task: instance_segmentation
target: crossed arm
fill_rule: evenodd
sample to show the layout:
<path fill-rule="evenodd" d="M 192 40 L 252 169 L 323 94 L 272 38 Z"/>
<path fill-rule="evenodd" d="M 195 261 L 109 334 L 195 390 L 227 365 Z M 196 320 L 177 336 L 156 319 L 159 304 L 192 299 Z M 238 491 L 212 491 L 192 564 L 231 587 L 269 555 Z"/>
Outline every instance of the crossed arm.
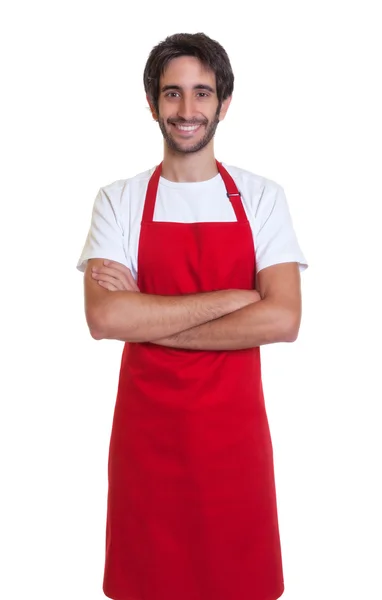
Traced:
<path fill-rule="evenodd" d="M 249 348 L 277 342 L 292 342 L 296 340 L 300 324 L 301 315 L 300 276 L 298 266 L 294 262 L 276 265 L 259 272 L 258 281 L 260 294 L 258 300 L 240 309 L 202 325 L 181 332 L 163 340 L 156 341 L 156 343 L 167 346 L 199 350 L 232 350 Z"/>
<path fill-rule="evenodd" d="M 263 269 L 258 275 L 258 290 L 223 290 L 215 292 L 177 296 L 161 296 L 140 293 L 129 269 L 118 263 L 101 259 L 91 259 L 85 273 L 85 310 L 90 332 L 95 339 L 116 339 L 133 342 L 148 342 L 169 347 L 196 350 L 231 350 L 248 348 L 276 342 L 292 342 L 297 338 L 301 316 L 300 274 L 297 263 L 284 263 Z"/>

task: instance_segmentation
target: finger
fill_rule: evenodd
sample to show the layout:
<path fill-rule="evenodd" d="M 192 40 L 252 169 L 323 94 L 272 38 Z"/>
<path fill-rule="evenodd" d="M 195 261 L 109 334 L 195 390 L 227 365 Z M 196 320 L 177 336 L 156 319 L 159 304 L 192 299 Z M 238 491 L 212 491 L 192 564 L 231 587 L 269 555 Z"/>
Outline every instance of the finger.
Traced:
<path fill-rule="evenodd" d="M 124 268 L 117 268 L 115 265 L 119 263 L 115 263 L 109 266 L 93 267 L 92 272 L 95 272 L 110 275 L 118 279 L 130 279 L 134 280 L 132 277 L 131 272 L 127 268 L 122 265 L 119 265 Z"/>
<path fill-rule="evenodd" d="M 103 262 L 103 266 L 115 269 L 123 273 L 127 271 L 131 272 L 130 271 L 130 269 L 125 265 L 116 261 L 106 260 L 106 258 Z"/>
<path fill-rule="evenodd" d="M 110 291 L 119 291 L 117 287 L 112 284 L 108 282 L 100 281 L 98 281 L 98 284 L 103 287 Z"/>
<path fill-rule="evenodd" d="M 117 262 L 106 259 L 102 262 L 104 262 L 105 267 L 115 269 L 127 277 L 128 281 L 132 284 L 136 284 L 136 282 L 132 274 L 130 269 L 121 263 Z"/>
<path fill-rule="evenodd" d="M 133 276 L 130 270 L 124 265 L 110 261 L 103 261 L 109 263 L 109 266 L 105 266 L 94 268 L 94 272 L 105 274 L 109 275 L 123 282 L 125 288 L 131 290 L 136 291 L 140 291 Z"/>
<path fill-rule="evenodd" d="M 139 291 L 136 285 L 131 285 L 123 278 L 118 278 L 108 275 L 104 273 L 92 273 L 92 278 L 98 281 L 102 281 L 107 282 L 113 285 L 117 290 L 122 291 L 135 291 L 133 292 Z"/>
<path fill-rule="evenodd" d="M 129 290 L 130 289 L 134 291 L 140 291 L 133 277 L 131 279 L 131 284 L 129 280 L 128 282 L 129 286 Z"/>
<path fill-rule="evenodd" d="M 121 271 L 115 268 L 111 267 L 102 266 L 100 267 L 93 267 L 92 270 L 93 273 L 104 274 L 106 274 L 114 277 L 120 280 L 123 275 Z"/>
<path fill-rule="evenodd" d="M 135 291 L 139 291 L 139 289 L 136 281 L 130 271 L 129 271 L 127 275 L 126 276 L 128 282 Z"/>
<path fill-rule="evenodd" d="M 123 283 L 118 279 L 109 275 L 102 273 L 92 273 L 92 278 L 98 281 L 98 282 L 101 281 L 109 283 L 121 291 L 122 291 L 126 289 Z"/>

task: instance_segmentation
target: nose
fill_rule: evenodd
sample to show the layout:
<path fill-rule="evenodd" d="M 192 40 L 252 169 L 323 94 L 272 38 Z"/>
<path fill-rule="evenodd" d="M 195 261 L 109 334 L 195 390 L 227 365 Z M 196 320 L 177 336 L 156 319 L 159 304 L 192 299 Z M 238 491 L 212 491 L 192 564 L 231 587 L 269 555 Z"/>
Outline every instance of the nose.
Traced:
<path fill-rule="evenodd" d="M 179 117 L 184 119 L 185 121 L 189 121 L 195 119 L 196 111 L 193 97 L 188 95 L 184 94 L 181 99 L 178 105 L 178 109 L 177 113 Z"/>

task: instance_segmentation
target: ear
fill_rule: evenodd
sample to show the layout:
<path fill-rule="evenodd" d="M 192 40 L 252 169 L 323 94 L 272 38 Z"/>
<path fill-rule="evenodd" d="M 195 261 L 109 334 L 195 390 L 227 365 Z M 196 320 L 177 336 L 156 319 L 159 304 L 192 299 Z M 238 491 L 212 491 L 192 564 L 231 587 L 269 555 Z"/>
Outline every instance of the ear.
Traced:
<path fill-rule="evenodd" d="M 158 117 L 155 110 L 153 105 L 147 93 L 146 95 L 146 99 L 149 105 L 150 111 L 154 120 L 157 121 L 158 119 Z"/>
<path fill-rule="evenodd" d="M 232 99 L 232 95 L 231 95 L 223 101 L 219 115 L 219 121 L 222 121 L 225 117 L 229 107 Z"/>

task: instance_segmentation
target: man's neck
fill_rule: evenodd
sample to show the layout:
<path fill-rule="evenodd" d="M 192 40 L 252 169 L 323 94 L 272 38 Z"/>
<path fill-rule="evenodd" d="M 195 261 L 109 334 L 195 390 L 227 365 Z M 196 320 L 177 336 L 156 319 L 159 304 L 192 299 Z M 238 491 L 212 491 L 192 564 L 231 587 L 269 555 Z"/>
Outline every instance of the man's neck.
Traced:
<path fill-rule="evenodd" d="M 165 146 L 162 168 L 162 176 L 169 181 L 178 182 L 196 182 L 205 181 L 211 179 L 217 175 L 218 171 L 212 145 L 209 147 L 205 147 L 202 151 L 193 153 L 185 154 L 176 153 L 169 149 Z"/>

